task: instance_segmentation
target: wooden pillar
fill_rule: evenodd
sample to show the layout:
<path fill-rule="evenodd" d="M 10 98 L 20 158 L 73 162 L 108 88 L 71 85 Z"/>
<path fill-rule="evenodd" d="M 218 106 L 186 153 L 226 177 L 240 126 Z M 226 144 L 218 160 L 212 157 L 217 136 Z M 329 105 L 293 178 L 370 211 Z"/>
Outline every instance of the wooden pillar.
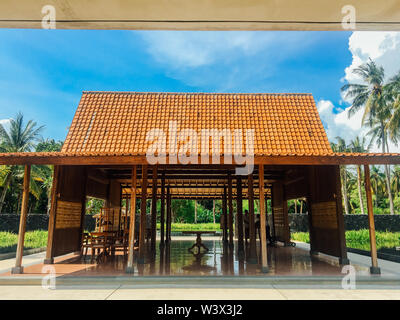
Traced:
<path fill-rule="evenodd" d="M 146 232 L 146 228 L 147 218 L 146 213 L 147 191 L 147 179 L 148 169 L 147 165 L 142 165 L 142 182 L 141 189 L 142 187 L 140 218 L 140 224 L 139 245 L 139 258 L 138 263 L 144 263 L 145 244 Z"/>
<path fill-rule="evenodd" d="M 136 204 L 137 182 L 137 167 L 135 164 L 132 168 L 131 181 L 131 189 L 130 208 L 131 208 L 130 212 L 129 235 L 128 254 L 128 258 L 126 270 L 127 273 L 134 273 L 133 262 L 134 249 L 135 237 L 135 228 Z"/>
<path fill-rule="evenodd" d="M 370 175 L 369 165 L 364 165 L 364 172 L 365 186 L 367 202 L 368 217 L 369 227 L 370 242 L 371 252 L 371 257 L 372 265 L 370 268 L 370 274 L 380 274 L 380 268 L 378 267 L 377 252 L 376 244 L 375 225 L 373 211 L 373 207 L 371 190 Z"/>
<path fill-rule="evenodd" d="M 233 212 L 232 193 L 232 178 L 230 174 L 228 174 L 228 202 L 229 214 L 228 218 L 229 230 L 229 245 L 232 246 L 233 246 L 233 217 L 234 213 Z"/>
<path fill-rule="evenodd" d="M 249 254 L 249 262 L 252 263 L 257 263 L 256 242 L 255 224 L 254 207 L 254 199 L 253 178 L 253 174 L 248 175 L 248 193 L 249 215 L 248 220 L 249 226 L 250 247 Z"/>
<path fill-rule="evenodd" d="M 18 237 L 18 242 L 16 256 L 16 260 L 15 267 L 12 268 L 11 273 L 14 274 L 19 274 L 23 273 L 22 261 L 24 245 L 24 241 L 26 225 L 27 214 L 28 208 L 29 193 L 30 181 L 30 175 L 31 169 L 30 165 L 25 165 L 24 175 L 22 200 L 20 220 L 19 230 Z"/>
<path fill-rule="evenodd" d="M 158 181 L 157 176 L 157 168 L 155 165 L 153 168 L 152 190 L 152 202 L 151 223 L 151 248 L 155 253 L 156 241 L 156 234 L 157 214 L 157 185 Z"/>
<path fill-rule="evenodd" d="M 243 250 L 244 249 L 243 236 L 243 207 L 242 186 L 242 180 L 241 176 L 238 176 L 237 179 L 237 218 L 236 223 L 238 224 L 237 228 L 238 232 L 238 247 L 239 251 Z"/>
<path fill-rule="evenodd" d="M 227 206 L 227 189 L 228 188 L 224 187 L 224 191 L 222 204 L 223 214 L 223 239 L 226 244 L 228 241 L 228 225 Z"/>
<path fill-rule="evenodd" d="M 44 260 L 44 264 L 53 264 L 54 262 L 53 256 L 54 236 L 55 225 L 56 219 L 57 197 L 57 192 L 59 176 L 60 169 L 59 166 L 54 166 L 53 175 L 52 187 L 51 194 L 51 205 L 49 214 L 48 233 L 48 237 L 46 253 L 46 257 Z"/>
<path fill-rule="evenodd" d="M 266 273 L 269 271 L 268 269 L 267 250 L 266 227 L 266 216 L 265 211 L 266 213 L 264 206 L 265 206 L 265 202 L 264 173 L 264 167 L 263 165 L 259 165 L 259 188 L 260 210 L 260 222 L 261 244 L 261 256 L 262 268 L 262 272 Z"/>
<path fill-rule="evenodd" d="M 169 243 L 171 239 L 170 233 L 171 231 L 171 199 L 170 190 L 170 186 L 167 186 L 167 210 L 166 229 L 166 242 Z"/>
<path fill-rule="evenodd" d="M 160 217 L 160 246 L 164 245 L 165 241 L 165 173 L 162 174 L 161 187 L 161 198 Z"/>

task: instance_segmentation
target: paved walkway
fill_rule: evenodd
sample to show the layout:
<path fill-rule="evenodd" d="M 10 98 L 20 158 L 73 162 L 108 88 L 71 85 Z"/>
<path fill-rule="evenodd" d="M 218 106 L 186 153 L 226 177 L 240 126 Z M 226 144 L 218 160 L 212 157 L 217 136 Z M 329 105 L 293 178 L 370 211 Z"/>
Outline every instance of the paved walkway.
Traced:
<path fill-rule="evenodd" d="M 169 277 L 163 277 L 169 281 L 162 281 L 160 277 L 144 277 L 132 278 L 131 282 L 125 281 L 119 281 L 117 276 L 113 281 L 104 282 L 99 285 L 97 281 L 81 282 L 66 282 L 58 281 L 55 289 L 47 289 L 40 286 L 43 275 L 38 275 L 38 281 L 28 286 L 26 282 L 19 285 L 12 285 L 6 282 L 0 286 L 0 299 L 59 299 L 63 300 L 68 299 L 100 300 L 111 299 L 129 299 L 134 300 L 138 299 L 187 300 L 214 300 L 218 299 L 235 300 L 249 299 L 254 300 L 308 300 L 319 299 L 352 300 L 371 299 L 400 300 L 400 284 L 394 282 L 384 283 L 356 283 L 356 289 L 352 290 L 340 289 L 340 278 L 334 285 L 312 276 L 314 283 L 304 282 L 305 277 L 292 277 L 289 284 L 281 279 L 261 283 L 260 278 L 234 276 L 229 280 L 212 277 L 195 277 L 188 281 L 181 277 Z M 400 271 L 399 264 L 379 259 L 379 265 L 382 269 L 382 274 L 389 274 L 399 277 Z M 349 252 L 350 262 L 366 269 L 370 266 L 370 258 Z M 43 263 L 45 252 L 23 257 L 23 266 L 32 266 Z M 9 271 L 15 263 L 15 259 L 0 260 L 0 273 Z M 308 244 L 298 243 L 297 250 L 309 250 Z M 320 255 L 318 259 L 331 259 L 327 256 Z"/>
<path fill-rule="evenodd" d="M 342 300 L 362 300 L 367 299 L 390 300 L 400 300 L 400 290 L 392 290 L 364 289 L 358 290 L 324 289 L 293 289 L 281 288 L 278 286 L 271 286 L 271 288 L 257 289 L 232 289 L 210 288 L 206 289 L 192 288 L 166 288 L 150 289 L 134 288 L 122 285 L 99 289 L 95 287 L 82 289 L 80 286 L 65 287 L 54 289 L 45 289 L 40 286 L 1 286 L 0 295 L 0 299 L 37 300 L 57 299 L 62 300 L 76 299 L 87 300 L 111 300 L 115 299 L 144 300 L 239 300 L 323 300 L 327 299 Z"/>

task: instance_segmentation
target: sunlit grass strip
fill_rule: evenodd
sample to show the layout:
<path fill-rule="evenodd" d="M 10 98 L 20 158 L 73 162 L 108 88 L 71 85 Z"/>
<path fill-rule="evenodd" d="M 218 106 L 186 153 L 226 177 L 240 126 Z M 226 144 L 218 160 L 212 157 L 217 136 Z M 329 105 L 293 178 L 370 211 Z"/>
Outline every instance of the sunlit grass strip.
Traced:
<path fill-rule="evenodd" d="M 28 249 L 44 247 L 47 245 L 47 231 L 39 230 L 31 231 L 26 232 L 25 237 L 25 244 L 24 249 Z M 16 251 L 18 240 L 18 235 L 14 233 L 8 232 L 0 232 L 0 253 L 6 253 Z"/>
<path fill-rule="evenodd" d="M 370 251 L 370 246 L 369 233 L 368 229 L 364 229 L 360 230 L 346 231 L 346 243 L 347 247 Z M 376 235 L 377 249 L 386 248 L 393 248 L 400 245 L 400 232 L 386 232 L 376 231 Z M 298 241 L 309 243 L 309 233 L 301 232 L 292 233 L 292 239 Z"/>
<path fill-rule="evenodd" d="M 186 231 L 221 231 L 219 222 L 215 224 L 211 223 L 200 223 L 196 224 L 180 223 L 172 223 L 171 227 L 171 231 L 173 232 Z M 158 222 L 157 227 L 158 231 L 160 229 L 160 225 Z"/>

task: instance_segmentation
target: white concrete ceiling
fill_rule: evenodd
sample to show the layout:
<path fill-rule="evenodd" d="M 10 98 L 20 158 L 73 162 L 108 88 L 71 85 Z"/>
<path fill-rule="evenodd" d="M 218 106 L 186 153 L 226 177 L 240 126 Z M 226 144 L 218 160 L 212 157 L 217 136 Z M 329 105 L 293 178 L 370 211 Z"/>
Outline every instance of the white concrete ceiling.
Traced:
<path fill-rule="evenodd" d="M 52 5 L 56 10 L 56 29 L 159 29 L 182 30 L 343 30 L 342 21 L 346 13 L 342 13 L 342 8 L 347 5 L 351 5 L 355 8 L 356 18 L 356 30 L 400 30 L 400 0 L 386 0 L 382 1 L 372 0 L 111 0 L 0 0 L 0 28 L 41 28 L 41 22 L 43 18 L 42 9 L 44 5 Z"/>

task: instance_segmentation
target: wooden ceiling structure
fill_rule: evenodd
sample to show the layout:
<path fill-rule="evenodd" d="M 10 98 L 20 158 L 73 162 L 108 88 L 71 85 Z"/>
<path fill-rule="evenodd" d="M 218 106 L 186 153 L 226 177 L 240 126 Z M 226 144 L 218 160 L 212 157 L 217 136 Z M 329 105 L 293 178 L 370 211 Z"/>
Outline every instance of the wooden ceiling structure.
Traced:
<path fill-rule="evenodd" d="M 384 3 L 374 0 L 354 0 L 350 2 L 346 0 L 278 0 L 177 0 L 171 1 L 149 0 L 121 0 L 117 1 L 97 0 L 86 1 L 78 0 L 1 0 L 0 5 L 0 27 L 7 28 L 40 28 L 43 17 L 42 8 L 47 5 L 53 6 L 56 13 L 57 29 L 99 29 L 170 30 L 343 30 L 342 21 L 348 12 L 345 7 L 350 5 L 355 9 L 356 21 L 355 30 L 400 30 L 400 4 L 398 0 L 385 0 Z"/>

